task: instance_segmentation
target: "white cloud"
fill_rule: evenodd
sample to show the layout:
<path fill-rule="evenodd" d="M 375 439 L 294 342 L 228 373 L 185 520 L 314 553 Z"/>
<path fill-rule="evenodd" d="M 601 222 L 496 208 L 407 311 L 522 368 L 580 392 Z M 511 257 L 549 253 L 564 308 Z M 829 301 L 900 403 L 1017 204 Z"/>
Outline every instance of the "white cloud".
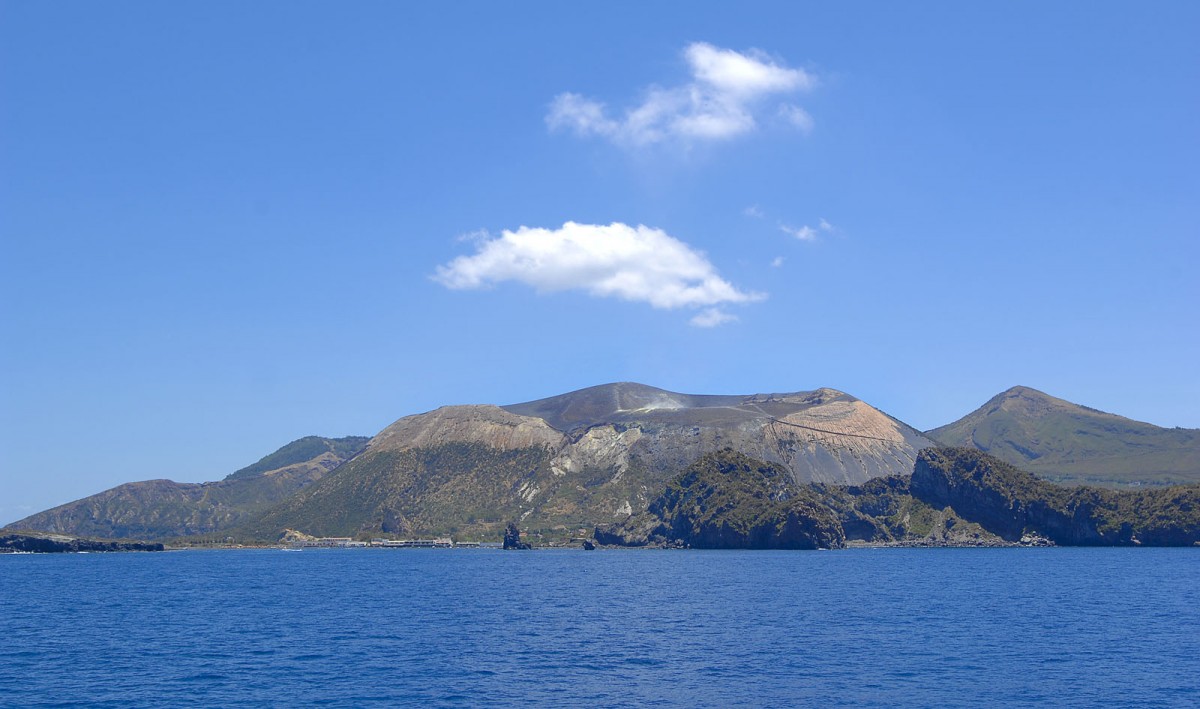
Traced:
<path fill-rule="evenodd" d="M 779 227 L 781 231 L 803 241 L 812 241 L 816 239 L 818 234 L 816 229 L 807 225 L 796 228 L 781 223 Z"/>
<path fill-rule="evenodd" d="M 485 241 L 490 238 L 490 234 L 486 229 L 482 229 L 459 235 L 456 240 L 461 242 L 476 243 L 483 241 Z"/>
<path fill-rule="evenodd" d="M 731 50 L 718 48 L 703 42 L 690 44 L 685 51 L 685 55 L 697 80 L 732 94 L 757 94 L 798 89 L 810 89 L 815 87 L 815 78 L 800 69 L 790 69 L 776 65 L 770 58 L 755 50 L 744 54 Z"/>
<path fill-rule="evenodd" d="M 712 328 L 728 322 L 738 321 L 738 318 L 717 308 L 709 308 L 691 318 L 690 322 L 693 326 L 705 328 Z"/>
<path fill-rule="evenodd" d="M 451 289 L 476 289 L 507 281 L 521 282 L 543 293 L 580 289 L 593 295 L 646 303 L 663 309 L 708 307 L 717 312 L 713 306 L 753 302 L 765 298 L 765 294 L 741 291 L 720 276 L 704 254 L 659 229 L 622 224 L 596 225 L 567 222 L 559 229 L 521 227 L 515 231 L 504 230 L 499 237 L 477 241 L 475 254 L 459 257 L 437 268 L 433 280 Z M 696 317 L 707 326 L 721 324 L 734 316 L 705 312 Z"/>
<path fill-rule="evenodd" d="M 573 93 L 564 93 L 555 97 L 551 104 L 550 112 L 545 119 L 551 129 L 571 127 L 580 135 L 586 136 L 590 135 L 613 136 L 621 127 L 615 122 L 605 117 L 605 106 Z"/>
<path fill-rule="evenodd" d="M 814 126 L 814 121 L 810 114 L 798 106 L 788 104 L 784 104 L 779 107 L 778 115 L 786 121 L 806 134 L 810 134 Z"/>
<path fill-rule="evenodd" d="M 785 259 L 781 256 L 777 256 L 770 263 L 771 267 L 776 268 L 782 267 L 785 261 Z"/>
<path fill-rule="evenodd" d="M 816 77 L 802 69 L 785 67 L 755 49 L 744 53 L 697 42 L 683 50 L 693 80 L 685 85 L 673 88 L 650 87 L 641 104 L 627 110 L 621 119 L 610 118 L 604 104 L 573 93 L 563 93 L 553 99 L 545 121 L 552 130 L 569 129 L 581 136 L 600 136 L 625 146 L 643 146 L 671 139 L 690 141 L 729 139 L 757 128 L 755 116 L 767 96 L 811 90 L 817 83 Z M 812 128 L 812 118 L 798 106 L 784 105 L 779 112 L 788 122 L 806 132 Z"/>
<path fill-rule="evenodd" d="M 836 228 L 826 220 L 824 218 L 820 218 L 818 227 L 821 231 L 828 232 L 832 232 L 836 230 Z"/>
<path fill-rule="evenodd" d="M 746 207 L 743 211 L 743 215 L 757 219 L 761 219 L 765 217 L 765 214 L 759 206 L 757 204 Z"/>

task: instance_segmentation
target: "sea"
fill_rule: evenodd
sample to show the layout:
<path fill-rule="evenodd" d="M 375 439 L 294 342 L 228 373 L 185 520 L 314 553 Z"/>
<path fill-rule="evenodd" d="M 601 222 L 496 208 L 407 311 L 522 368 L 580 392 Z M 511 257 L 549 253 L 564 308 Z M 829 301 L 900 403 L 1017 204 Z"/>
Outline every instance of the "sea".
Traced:
<path fill-rule="evenodd" d="M 1200 549 L 1003 548 L 999 549 L 861 549 L 784 552 L 771 551 L 402 549 L 196 550 L 155 553 L 0 555 L 0 707 L 285 707 L 304 706 L 831 707 L 1200 707 Z"/>

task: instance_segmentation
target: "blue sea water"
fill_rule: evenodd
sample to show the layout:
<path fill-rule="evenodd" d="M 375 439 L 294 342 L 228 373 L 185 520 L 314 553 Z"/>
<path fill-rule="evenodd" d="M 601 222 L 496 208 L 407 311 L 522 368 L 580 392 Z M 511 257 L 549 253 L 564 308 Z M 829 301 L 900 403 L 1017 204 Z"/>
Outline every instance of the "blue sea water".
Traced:
<path fill-rule="evenodd" d="M 824 552 L 385 550 L 267 550 L 0 556 L 0 705 L 7 706 L 605 706 L 1200 706 L 1200 549 L 1051 549 L 860 549 Z"/>

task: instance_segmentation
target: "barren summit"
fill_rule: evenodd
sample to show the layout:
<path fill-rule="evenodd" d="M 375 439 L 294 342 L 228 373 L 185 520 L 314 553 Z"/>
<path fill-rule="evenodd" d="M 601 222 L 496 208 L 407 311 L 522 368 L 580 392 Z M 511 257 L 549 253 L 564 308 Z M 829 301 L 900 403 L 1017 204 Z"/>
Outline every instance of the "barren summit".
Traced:
<path fill-rule="evenodd" d="M 744 403 L 746 396 L 697 395 L 681 394 L 637 383 L 621 382 L 596 386 L 539 400 L 500 407 L 519 415 L 540 418 L 556 429 L 566 433 L 599 424 L 642 418 L 653 413 L 660 418 L 694 415 L 695 409 L 732 409 Z"/>
<path fill-rule="evenodd" d="M 520 415 L 540 418 L 556 429 L 566 433 L 610 423 L 654 421 L 662 423 L 694 423 L 735 424 L 762 419 L 781 418 L 836 401 L 853 402 L 858 400 L 842 392 L 827 388 L 802 392 L 743 395 L 698 395 L 677 393 L 637 383 L 622 382 L 597 386 L 539 400 L 501 407 L 508 411 Z"/>

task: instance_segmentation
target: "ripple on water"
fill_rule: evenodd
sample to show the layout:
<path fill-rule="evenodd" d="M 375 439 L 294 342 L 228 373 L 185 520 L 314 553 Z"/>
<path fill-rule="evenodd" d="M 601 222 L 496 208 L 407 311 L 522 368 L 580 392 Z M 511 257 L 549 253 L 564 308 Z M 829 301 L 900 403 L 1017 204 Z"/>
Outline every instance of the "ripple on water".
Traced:
<path fill-rule="evenodd" d="M 249 706 L 328 703 L 354 706 L 425 705 L 850 706 L 1096 706 L 1101 705 L 1194 706 L 1200 703 L 1200 558 L 1196 550 L 850 550 L 842 552 L 539 552 L 521 555 L 470 549 L 428 553 L 336 551 L 300 555 L 263 551 L 0 557 L 0 704 L 19 706 Z"/>

